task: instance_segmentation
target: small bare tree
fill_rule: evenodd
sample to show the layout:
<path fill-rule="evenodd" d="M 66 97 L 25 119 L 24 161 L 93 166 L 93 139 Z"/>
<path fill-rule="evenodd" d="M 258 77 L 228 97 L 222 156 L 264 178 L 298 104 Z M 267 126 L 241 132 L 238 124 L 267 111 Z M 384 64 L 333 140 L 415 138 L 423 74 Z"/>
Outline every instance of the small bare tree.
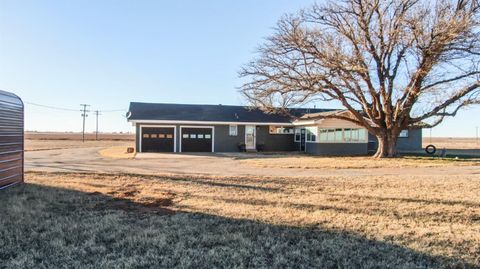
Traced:
<path fill-rule="evenodd" d="M 437 126 L 446 116 L 455 116 L 460 109 L 480 103 L 479 58 L 480 54 L 478 4 L 476 0 L 440 0 L 436 1 L 420 0 L 332 0 L 326 4 L 317 4 L 294 15 L 286 15 L 279 21 L 275 32 L 259 49 L 257 58 L 242 68 L 239 74 L 247 80 L 240 89 L 252 104 L 268 110 L 298 106 L 313 101 L 335 101 L 349 111 L 352 116 L 331 115 L 326 117 L 343 119 L 364 127 L 378 139 L 379 145 L 376 157 L 395 157 L 397 138 L 402 130 Z"/>

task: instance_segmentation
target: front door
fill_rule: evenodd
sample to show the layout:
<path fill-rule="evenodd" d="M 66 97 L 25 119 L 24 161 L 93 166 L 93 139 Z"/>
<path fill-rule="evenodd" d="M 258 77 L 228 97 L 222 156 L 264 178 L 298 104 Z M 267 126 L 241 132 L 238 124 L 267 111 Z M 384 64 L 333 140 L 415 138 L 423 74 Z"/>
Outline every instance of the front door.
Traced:
<path fill-rule="evenodd" d="M 252 125 L 249 125 L 245 126 L 245 141 L 246 149 L 249 150 L 256 149 L 256 127 Z"/>
<path fill-rule="evenodd" d="M 305 151 L 306 147 L 306 130 L 307 129 L 304 128 L 300 129 L 300 149 L 301 151 Z"/>

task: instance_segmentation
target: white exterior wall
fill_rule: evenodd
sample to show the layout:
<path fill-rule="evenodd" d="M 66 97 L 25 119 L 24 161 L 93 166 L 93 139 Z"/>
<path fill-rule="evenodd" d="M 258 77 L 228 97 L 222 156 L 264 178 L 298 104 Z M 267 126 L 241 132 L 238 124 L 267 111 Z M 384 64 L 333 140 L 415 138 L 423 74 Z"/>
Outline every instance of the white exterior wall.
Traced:
<path fill-rule="evenodd" d="M 317 123 L 314 125 L 316 125 L 321 128 L 325 129 L 334 128 L 359 128 L 364 129 L 362 126 L 355 124 L 352 122 L 344 120 L 338 119 L 323 119 L 315 122 Z"/>
<path fill-rule="evenodd" d="M 308 141 L 308 134 L 306 134 L 307 138 L 305 146 L 305 151 L 308 153 L 318 155 L 366 155 L 368 152 L 368 133 L 365 128 L 349 121 L 338 119 L 323 119 L 319 120 L 303 121 L 305 122 L 299 121 L 294 124 L 299 128 L 305 128 L 307 133 L 311 130 L 316 136 L 316 141 Z M 340 132 L 342 140 L 327 140 L 320 141 L 320 129 L 360 129 L 360 132 L 363 132 L 363 139 L 355 141 L 348 140 L 344 140 L 345 135 L 344 131 Z"/>

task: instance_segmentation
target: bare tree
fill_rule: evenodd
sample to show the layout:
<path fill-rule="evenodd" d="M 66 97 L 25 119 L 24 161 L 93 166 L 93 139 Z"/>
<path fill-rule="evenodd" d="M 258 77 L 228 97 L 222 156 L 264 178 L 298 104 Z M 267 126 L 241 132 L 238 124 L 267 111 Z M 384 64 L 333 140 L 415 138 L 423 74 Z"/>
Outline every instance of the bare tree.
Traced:
<path fill-rule="evenodd" d="M 266 110 L 299 106 L 313 100 L 336 101 L 349 111 L 352 116 L 330 115 L 324 117 L 344 119 L 364 127 L 378 139 L 379 145 L 376 157 L 395 157 L 397 138 L 402 130 L 437 126 L 446 116 L 455 116 L 460 109 L 480 103 L 479 58 L 480 54 L 479 23 L 479 10 L 477 0 L 440 0 L 436 1 L 420 0 L 333 0 L 325 4 L 317 4 L 294 15 L 287 15 L 279 20 L 275 33 L 259 49 L 257 58 L 242 68 L 240 75 L 248 80 L 240 89 L 251 103 Z"/>

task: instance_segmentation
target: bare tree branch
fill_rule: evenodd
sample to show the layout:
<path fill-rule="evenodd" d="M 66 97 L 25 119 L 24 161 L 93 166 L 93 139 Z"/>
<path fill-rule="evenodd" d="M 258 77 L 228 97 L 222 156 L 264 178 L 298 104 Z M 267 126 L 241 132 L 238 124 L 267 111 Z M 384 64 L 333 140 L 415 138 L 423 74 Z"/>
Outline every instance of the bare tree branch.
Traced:
<path fill-rule="evenodd" d="M 315 100 L 336 101 L 349 111 L 353 120 L 378 138 L 383 148 L 379 149 L 378 156 L 390 156 L 395 154 L 394 146 L 398 135 L 402 129 L 426 127 L 440 124 L 444 118 L 455 116 L 460 109 L 480 103 L 479 75 L 480 50 L 479 6 L 476 0 L 393 0 L 389 1 L 373 0 L 332 0 L 323 4 L 317 4 L 294 15 L 285 16 L 279 20 L 275 34 L 269 37 L 259 50 L 258 57 L 242 68 L 240 75 L 249 79 L 240 89 L 249 102 L 270 111 L 275 111 L 277 107 L 295 107 Z"/>

